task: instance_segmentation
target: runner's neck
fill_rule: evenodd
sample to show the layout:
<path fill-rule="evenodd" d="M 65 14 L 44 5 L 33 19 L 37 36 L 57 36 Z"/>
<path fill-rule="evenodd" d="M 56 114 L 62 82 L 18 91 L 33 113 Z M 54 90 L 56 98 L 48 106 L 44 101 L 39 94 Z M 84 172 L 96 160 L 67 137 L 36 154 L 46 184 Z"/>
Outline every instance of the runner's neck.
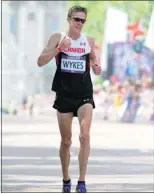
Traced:
<path fill-rule="evenodd" d="M 75 34 L 70 31 L 67 32 L 68 37 L 69 37 L 73 40 L 78 40 L 80 38 L 81 34 Z"/>

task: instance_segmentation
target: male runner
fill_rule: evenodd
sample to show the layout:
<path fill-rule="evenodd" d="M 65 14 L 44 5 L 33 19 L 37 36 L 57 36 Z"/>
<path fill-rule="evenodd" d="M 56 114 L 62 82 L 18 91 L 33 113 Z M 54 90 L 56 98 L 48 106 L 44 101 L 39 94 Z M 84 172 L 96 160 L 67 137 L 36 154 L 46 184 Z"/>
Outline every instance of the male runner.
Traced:
<path fill-rule="evenodd" d="M 56 92 L 56 98 L 53 106 L 57 111 L 57 115 L 58 121 L 61 137 L 61 143 L 59 152 L 61 161 L 63 177 L 63 192 L 67 193 L 71 191 L 71 178 L 69 174 L 70 152 L 71 141 L 72 133 L 72 121 L 74 116 L 78 117 L 80 128 L 80 134 L 79 138 L 80 142 L 80 149 L 78 158 L 79 160 L 79 177 L 78 182 L 76 188 L 76 192 L 84 193 L 88 191 L 86 191 L 85 177 L 86 173 L 88 159 L 90 151 L 90 129 L 92 117 L 93 109 L 95 107 L 93 99 L 93 88 L 90 73 L 90 67 L 92 67 L 95 74 L 98 75 L 101 73 L 101 67 L 97 65 L 95 53 L 95 43 L 94 38 L 90 37 L 86 37 L 81 31 L 86 21 L 87 15 L 87 9 L 83 7 L 77 6 L 72 6 L 68 12 L 67 20 L 69 25 L 69 30 L 65 33 L 54 33 L 50 38 L 48 44 L 41 54 L 38 59 L 38 66 L 40 67 L 48 63 L 51 59 L 56 58 L 57 69 L 55 75 L 52 86 L 52 90 Z"/>

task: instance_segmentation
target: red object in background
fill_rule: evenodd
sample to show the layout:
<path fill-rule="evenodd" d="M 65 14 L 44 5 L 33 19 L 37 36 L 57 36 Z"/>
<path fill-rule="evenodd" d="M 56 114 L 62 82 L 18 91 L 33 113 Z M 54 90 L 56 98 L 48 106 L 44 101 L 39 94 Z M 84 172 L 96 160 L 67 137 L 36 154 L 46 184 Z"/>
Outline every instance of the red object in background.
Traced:
<path fill-rule="evenodd" d="M 133 39 L 136 40 L 136 37 L 139 36 L 143 36 L 144 35 L 144 31 L 138 30 L 139 31 L 135 31 L 133 35 Z"/>
<path fill-rule="evenodd" d="M 137 36 L 144 35 L 144 31 L 139 30 L 134 32 L 134 36 Z"/>
<path fill-rule="evenodd" d="M 131 31 L 137 31 L 135 30 L 139 29 L 140 21 L 139 19 L 135 24 L 131 24 L 127 26 L 127 29 Z"/>
<path fill-rule="evenodd" d="M 118 83 L 118 77 L 116 76 L 111 76 L 110 80 L 114 83 Z"/>
<path fill-rule="evenodd" d="M 132 40 L 136 40 L 137 36 L 143 36 L 145 34 L 143 30 L 140 29 L 140 20 L 138 20 L 135 24 L 131 24 L 127 26 L 128 31 L 131 31 L 132 35 L 131 38 Z"/>

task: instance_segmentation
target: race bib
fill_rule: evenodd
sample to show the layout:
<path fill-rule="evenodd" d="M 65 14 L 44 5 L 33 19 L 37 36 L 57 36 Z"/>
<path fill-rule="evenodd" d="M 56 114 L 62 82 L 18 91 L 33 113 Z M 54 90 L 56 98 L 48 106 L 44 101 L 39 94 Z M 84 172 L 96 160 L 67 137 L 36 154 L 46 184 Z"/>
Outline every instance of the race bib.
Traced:
<path fill-rule="evenodd" d="M 64 72 L 74 73 L 83 74 L 85 72 L 86 68 L 86 61 L 84 56 L 62 56 L 61 65 L 61 71 Z"/>

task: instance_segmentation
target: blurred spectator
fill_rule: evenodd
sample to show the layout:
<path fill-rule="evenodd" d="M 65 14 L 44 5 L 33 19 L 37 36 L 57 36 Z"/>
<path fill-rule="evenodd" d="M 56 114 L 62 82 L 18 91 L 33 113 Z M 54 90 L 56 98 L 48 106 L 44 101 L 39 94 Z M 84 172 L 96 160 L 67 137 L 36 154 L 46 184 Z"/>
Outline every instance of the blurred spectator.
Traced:
<path fill-rule="evenodd" d="M 153 81 L 143 74 L 143 76 L 141 80 L 137 80 L 130 78 L 129 78 L 122 83 L 121 83 L 116 80 L 114 82 L 112 78 L 110 81 L 106 79 L 102 85 L 102 89 L 97 90 L 99 89 L 96 87 L 95 96 L 96 99 L 99 99 L 97 105 L 97 109 L 99 106 L 99 111 L 101 106 L 103 115 L 102 118 L 106 120 L 114 120 L 124 122 L 128 122 L 133 123 L 137 121 L 152 121 L 154 118 L 154 86 Z"/>

